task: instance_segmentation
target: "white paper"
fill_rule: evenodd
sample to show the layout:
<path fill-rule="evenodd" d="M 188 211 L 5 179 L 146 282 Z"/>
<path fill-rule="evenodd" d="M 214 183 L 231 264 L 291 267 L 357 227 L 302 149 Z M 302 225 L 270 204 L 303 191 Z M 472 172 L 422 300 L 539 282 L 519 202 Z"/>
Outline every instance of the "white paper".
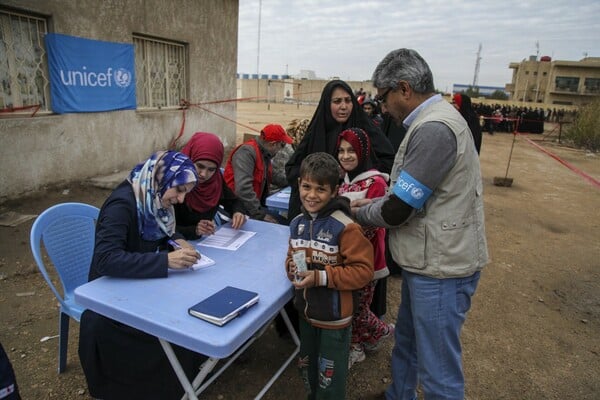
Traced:
<path fill-rule="evenodd" d="M 220 227 L 213 235 L 209 235 L 203 238 L 197 245 L 218 248 L 228 250 L 236 250 L 244 244 L 249 239 L 257 232 L 246 231 L 225 227 Z"/>

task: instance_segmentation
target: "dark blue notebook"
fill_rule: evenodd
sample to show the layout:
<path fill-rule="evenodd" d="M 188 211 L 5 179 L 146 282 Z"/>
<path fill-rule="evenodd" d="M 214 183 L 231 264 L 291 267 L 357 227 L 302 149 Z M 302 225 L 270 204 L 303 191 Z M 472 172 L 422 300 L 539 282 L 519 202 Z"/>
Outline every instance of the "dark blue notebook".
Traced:
<path fill-rule="evenodd" d="M 189 314 L 217 325 L 221 326 L 243 313 L 250 307 L 258 302 L 259 298 L 258 293 L 230 286 L 229 285 L 188 309 Z"/>

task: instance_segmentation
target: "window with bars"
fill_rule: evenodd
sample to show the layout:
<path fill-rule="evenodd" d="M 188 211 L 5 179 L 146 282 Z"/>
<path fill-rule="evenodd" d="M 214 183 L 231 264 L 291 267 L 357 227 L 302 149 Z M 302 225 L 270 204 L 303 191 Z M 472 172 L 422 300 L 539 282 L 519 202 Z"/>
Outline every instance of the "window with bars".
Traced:
<path fill-rule="evenodd" d="M 24 13 L 0 9 L 0 79 L 2 90 L 0 97 L 0 109 L 13 109 L 17 111 L 30 112 L 24 108 L 40 105 L 38 110 L 49 111 L 49 97 L 50 99 L 47 59 L 43 39 L 47 31 L 47 23 L 46 19 Z"/>
<path fill-rule="evenodd" d="M 179 107 L 181 99 L 187 99 L 187 91 L 186 86 L 187 74 L 186 45 L 179 43 L 134 35 L 133 39 L 135 48 L 136 80 L 136 92 L 138 109 L 148 108 L 153 109 Z"/>

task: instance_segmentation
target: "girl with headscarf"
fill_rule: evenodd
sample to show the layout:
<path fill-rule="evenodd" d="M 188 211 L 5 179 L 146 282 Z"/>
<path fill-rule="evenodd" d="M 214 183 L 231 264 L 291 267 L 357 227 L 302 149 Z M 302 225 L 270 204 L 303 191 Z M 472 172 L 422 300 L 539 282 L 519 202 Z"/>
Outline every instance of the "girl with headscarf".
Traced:
<path fill-rule="evenodd" d="M 471 100 L 469 96 L 461 93 L 457 93 L 453 95 L 452 103 L 466 121 L 472 134 L 475 147 L 479 155 L 482 141 L 482 131 L 479 119 L 472 106 Z"/>
<path fill-rule="evenodd" d="M 374 351 L 382 340 L 393 336 L 394 326 L 383 321 L 370 309 L 376 286 L 379 282 L 385 283 L 385 277 L 389 274 L 385 258 L 385 228 L 363 227 L 366 237 L 370 240 L 374 250 L 374 276 L 372 281 L 359 291 L 359 301 L 358 308 L 354 314 L 352 326 L 351 346 L 349 358 L 349 368 L 356 362 L 362 362 L 365 358 L 365 350 Z M 373 168 L 370 157 L 371 149 L 370 139 L 364 130 L 357 128 L 350 128 L 339 133 L 337 145 L 338 160 L 345 173 L 344 179 L 338 190 L 338 195 L 354 200 L 368 198 L 376 198 L 385 195 L 388 187 L 389 175 Z"/>
<path fill-rule="evenodd" d="M 214 233 L 215 229 L 214 218 L 220 206 L 232 217 L 231 225 L 234 229 L 238 229 L 245 223 L 246 218 L 243 212 L 243 206 L 233 191 L 226 185 L 220 168 L 224 155 L 224 147 L 219 137 L 212 133 L 196 132 L 183 148 L 182 153 L 188 156 L 194 164 L 199 178 L 197 185 L 185 199 L 184 203 L 175 205 L 175 209 L 177 224 L 177 231 L 183 234 L 188 240 L 197 240 L 200 236 Z"/>
<path fill-rule="evenodd" d="M 175 219 L 174 204 L 183 202 L 185 195 L 193 189 L 198 179 L 194 165 L 186 155 L 172 151 L 159 151 L 133 169 L 129 175 L 110 195 L 101 208 L 96 226 L 95 247 L 89 274 L 90 281 L 102 276 L 126 278 L 167 278 L 169 268 L 181 269 L 193 265 L 199 256 L 194 247 L 183 239 L 182 235 L 175 232 Z M 95 398 L 114 399 L 143 398 L 148 399 L 179 399 L 183 395 L 183 390 L 157 338 L 86 309 L 82 315 L 80 327 L 79 355 L 88 385 L 90 395 Z M 188 377 L 192 378 L 200 362 L 199 355 L 177 346 L 173 346 Z M 175 240 L 181 248 L 169 252 L 168 240 Z"/>
<path fill-rule="evenodd" d="M 298 179 L 300 164 L 307 155 L 316 152 L 325 152 L 337 157 L 336 146 L 339 133 L 348 128 L 355 127 L 363 129 L 368 135 L 371 141 L 373 150 L 370 157 L 374 167 L 383 172 L 389 173 L 394 159 L 395 153 L 390 142 L 383 134 L 379 128 L 375 126 L 359 104 L 351 88 L 346 82 L 339 80 L 334 80 L 327 83 L 322 92 L 319 103 L 306 132 L 302 140 L 286 165 L 286 176 L 292 189 L 290 199 L 288 211 L 288 219 L 290 220 L 300 213 L 300 203 L 298 189 Z"/>

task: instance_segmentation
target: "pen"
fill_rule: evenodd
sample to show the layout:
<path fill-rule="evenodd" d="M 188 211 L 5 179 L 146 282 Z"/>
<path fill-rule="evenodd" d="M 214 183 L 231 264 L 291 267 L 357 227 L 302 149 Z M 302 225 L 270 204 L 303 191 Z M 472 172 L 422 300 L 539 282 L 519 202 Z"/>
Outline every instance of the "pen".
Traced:
<path fill-rule="evenodd" d="M 168 243 L 170 245 L 175 249 L 181 249 L 182 247 L 182 246 L 173 240 L 169 238 Z M 197 249 L 195 250 L 198 255 L 199 259 L 201 256 L 201 254 L 200 253 Z"/>

